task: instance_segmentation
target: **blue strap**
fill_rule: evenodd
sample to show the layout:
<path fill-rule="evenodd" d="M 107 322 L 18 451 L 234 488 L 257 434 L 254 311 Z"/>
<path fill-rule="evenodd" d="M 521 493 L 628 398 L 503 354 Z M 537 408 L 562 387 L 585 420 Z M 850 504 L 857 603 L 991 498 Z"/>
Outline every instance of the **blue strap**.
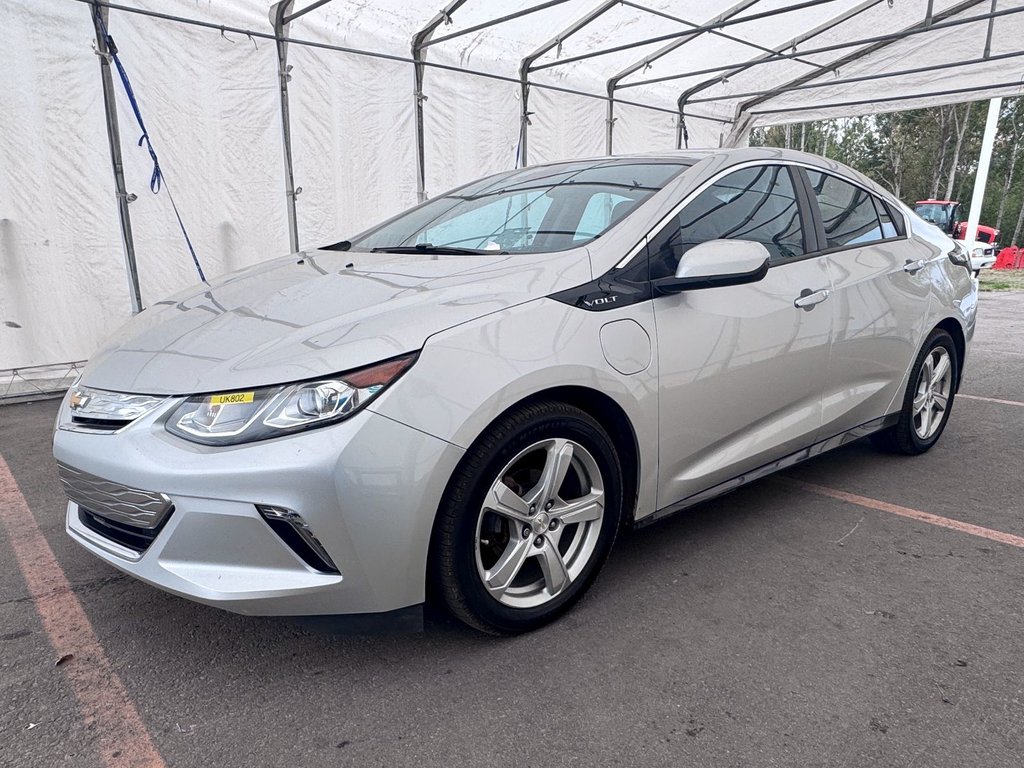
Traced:
<path fill-rule="evenodd" d="M 141 147 L 144 142 L 154 165 L 149 188 L 155 194 L 160 193 L 161 187 L 165 189 L 178 223 L 202 283 L 207 281 L 194 248 L 160 166 L 158 158 L 149 136 L 127 73 L 118 55 L 117 48 L 104 23 L 98 8 L 94 8 L 108 51 L 115 65 L 128 98 L 141 132 L 137 145 Z"/>

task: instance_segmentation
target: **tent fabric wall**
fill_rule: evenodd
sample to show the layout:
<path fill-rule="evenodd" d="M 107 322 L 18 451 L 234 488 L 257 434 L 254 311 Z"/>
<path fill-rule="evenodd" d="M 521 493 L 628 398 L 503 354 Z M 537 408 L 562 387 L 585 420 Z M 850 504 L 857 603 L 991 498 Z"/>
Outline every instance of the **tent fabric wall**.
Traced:
<path fill-rule="evenodd" d="M 1000 0 L 987 59 L 988 20 L 950 27 L 942 24 L 990 12 L 991 0 L 827 0 L 807 6 L 790 0 L 645 0 L 649 11 L 618 2 L 537 60 L 530 74 L 530 163 L 605 154 L 606 113 L 604 100 L 543 89 L 546 84 L 604 95 L 607 80 L 633 65 L 643 65 L 621 82 L 616 98 L 654 105 L 658 110 L 616 103 L 613 146 L 617 153 L 671 149 L 675 145 L 676 107 L 680 94 L 695 89 L 685 109 L 689 146 L 715 146 L 740 139 L 750 126 L 875 112 L 1022 93 L 1023 4 Z M 85 359 L 130 312 L 104 124 L 100 81 L 88 5 L 74 0 L 8 0 L 0 5 L 0 21 L 8 31 L 10 78 L 0 100 L 0 372 Z M 160 161 L 205 270 L 211 278 L 288 250 L 275 46 L 272 41 L 112 9 L 109 26 L 132 80 Z M 342 239 L 416 202 L 412 63 L 289 44 L 292 136 L 300 243 L 306 248 Z M 428 46 L 427 62 L 476 69 L 510 79 L 496 80 L 431 67 L 426 70 L 424 90 L 426 189 L 431 196 L 482 175 L 513 167 L 518 157 L 521 101 L 517 81 L 520 61 L 598 5 L 601 0 L 567 0 L 514 20 Z M 144 303 L 151 303 L 197 280 L 166 194 L 152 195 L 147 188 L 151 167 L 120 84 L 116 83 L 127 186 L 139 198 L 130 206 Z M 335 0 L 291 22 L 289 37 L 409 57 L 411 37 L 436 14 L 443 0 Z M 269 33 L 268 0 L 120 0 L 131 7 Z M 538 4 L 540 0 L 468 1 L 433 33 L 436 39 Z M 931 5 L 937 28 L 874 46 L 801 53 L 922 25 Z M 845 82 L 851 78 L 916 68 L 922 71 L 880 81 Z M 692 27 L 725 14 L 730 21 L 712 33 L 692 34 Z M 590 58 L 575 58 L 632 43 L 642 44 Z M 745 69 L 736 65 L 766 57 L 774 60 Z M 881 94 L 898 95 L 899 101 L 871 104 Z M 943 67 L 970 58 L 981 60 L 964 67 Z"/>

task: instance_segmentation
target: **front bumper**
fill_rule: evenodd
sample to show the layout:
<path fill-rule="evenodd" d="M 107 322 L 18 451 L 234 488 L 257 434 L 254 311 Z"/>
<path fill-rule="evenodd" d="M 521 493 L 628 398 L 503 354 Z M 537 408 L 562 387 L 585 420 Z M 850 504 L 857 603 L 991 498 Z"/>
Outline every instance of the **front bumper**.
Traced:
<path fill-rule="evenodd" d="M 62 464 L 121 485 L 167 495 L 174 508 L 152 542 L 142 553 L 126 548 L 84 524 L 75 501 L 67 505 L 67 533 L 81 545 L 116 568 L 171 593 L 236 612 L 257 615 L 307 615 L 384 612 L 423 602 L 427 554 L 434 516 L 446 484 L 463 450 L 367 409 L 341 424 L 266 441 L 231 447 L 210 447 L 191 444 L 166 433 L 161 418 L 177 400 L 115 434 L 73 432 L 60 425 L 54 436 L 54 456 Z M 255 505 L 267 505 L 300 512 L 341 573 L 323 573 L 309 566 L 262 518 Z"/>
<path fill-rule="evenodd" d="M 985 254 L 987 255 L 972 256 L 970 260 L 973 271 L 978 271 L 991 268 L 997 262 L 997 257 L 995 253 Z"/>

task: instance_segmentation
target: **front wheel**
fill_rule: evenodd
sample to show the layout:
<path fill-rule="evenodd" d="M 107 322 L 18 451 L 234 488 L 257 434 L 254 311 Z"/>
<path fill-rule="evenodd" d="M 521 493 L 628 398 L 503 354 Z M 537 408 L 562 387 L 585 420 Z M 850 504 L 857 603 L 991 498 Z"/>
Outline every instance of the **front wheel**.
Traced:
<path fill-rule="evenodd" d="M 902 409 L 897 424 L 871 436 L 872 443 L 883 450 L 911 455 L 916 455 L 926 452 L 937 442 L 947 423 L 954 400 L 958 375 L 958 359 L 955 345 L 951 336 L 944 330 L 936 329 L 927 339 L 912 369 Z"/>
<path fill-rule="evenodd" d="M 582 410 L 560 402 L 540 402 L 502 417 L 474 444 L 452 478 L 437 520 L 433 545 L 433 578 L 451 613 L 469 625 L 493 634 L 514 634 L 539 627 L 567 611 L 590 586 L 610 552 L 620 524 L 622 505 L 621 467 L 610 439 L 599 423 Z"/>

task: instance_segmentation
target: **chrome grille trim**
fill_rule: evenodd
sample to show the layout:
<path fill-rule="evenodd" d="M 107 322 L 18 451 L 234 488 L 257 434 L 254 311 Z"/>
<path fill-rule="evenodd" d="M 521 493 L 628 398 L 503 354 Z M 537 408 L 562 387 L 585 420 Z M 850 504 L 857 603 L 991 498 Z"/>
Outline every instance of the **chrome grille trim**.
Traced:
<path fill-rule="evenodd" d="M 168 399 L 163 397 L 106 391 L 75 385 L 69 391 L 66 402 L 70 416 L 70 423 L 66 422 L 62 427 L 74 431 L 100 433 L 113 433 L 118 432 L 140 418 L 151 412 Z"/>
<path fill-rule="evenodd" d="M 58 473 L 66 496 L 73 502 L 95 514 L 125 525 L 146 529 L 155 529 L 161 525 L 174 506 L 166 494 L 137 489 L 106 480 L 58 462 Z"/>

